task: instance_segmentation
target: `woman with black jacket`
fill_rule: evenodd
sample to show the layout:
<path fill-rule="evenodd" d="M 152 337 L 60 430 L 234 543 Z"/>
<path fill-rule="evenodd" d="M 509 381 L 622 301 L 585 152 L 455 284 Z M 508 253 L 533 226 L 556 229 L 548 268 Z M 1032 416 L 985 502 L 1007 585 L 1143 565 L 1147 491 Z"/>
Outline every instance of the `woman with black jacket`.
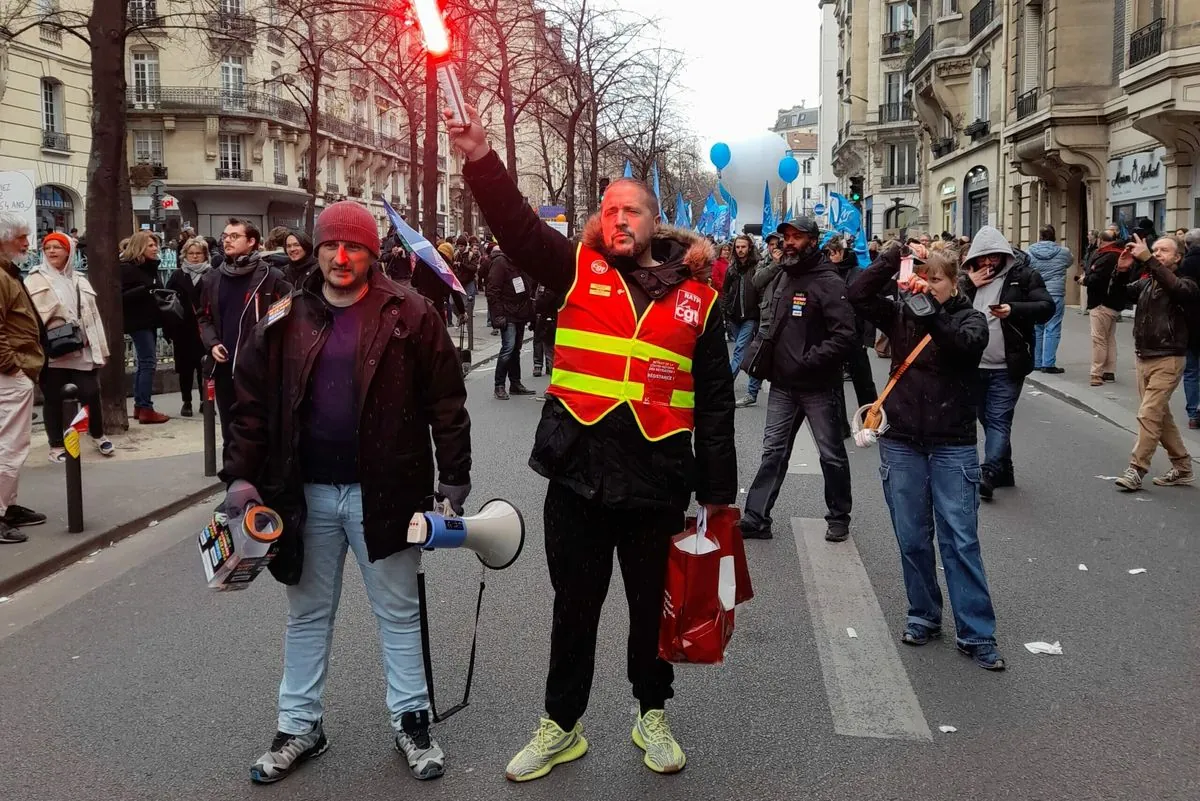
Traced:
<path fill-rule="evenodd" d="M 892 342 L 892 373 L 897 372 L 927 335 L 930 340 L 896 381 L 885 405 L 888 427 L 879 440 L 883 489 L 900 549 L 909 610 L 902 642 L 918 647 L 941 635 L 942 599 L 938 584 L 934 540 L 936 533 L 955 620 L 957 648 L 987 670 L 1002 670 L 1005 664 L 996 647 L 994 612 L 984 571 L 978 536 L 979 487 L 981 472 L 976 449 L 976 418 L 974 396 L 979 361 L 989 340 L 987 321 L 957 289 L 957 262 L 946 253 L 932 253 L 917 271 L 918 278 L 904 294 L 925 293 L 934 311 L 918 317 L 904 301 L 885 298 L 880 294 L 900 268 L 900 247 L 886 250 L 848 289 L 848 297 L 859 315 L 876 325 Z"/>
<path fill-rule="evenodd" d="M 192 417 L 194 413 L 192 402 L 192 389 L 197 376 L 201 373 L 202 358 L 206 354 L 200 338 L 195 311 L 201 301 L 201 280 L 212 268 L 207 242 L 203 238 L 195 237 L 180 247 L 178 267 L 168 278 L 166 288 L 176 292 L 182 304 L 184 315 L 183 321 L 171 334 L 175 367 L 179 380 L 180 390 L 183 402 L 180 414 L 184 417 Z M 204 396 L 204 381 L 201 375 L 199 384 L 202 401 Z"/>
<path fill-rule="evenodd" d="M 153 382 L 157 361 L 156 346 L 160 315 L 152 291 L 163 288 L 158 275 L 160 243 L 158 235 L 149 231 L 138 231 L 130 237 L 121 254 L 120 270 L 123 308 L 124 330 L 132 339 L 136 355 L 136 367 L 134 383 L 135 418 L 142 424 L 157 424 L 166 422 L 170 417 L 154 410 L 152 400 Z"/>
<path fill-rule="evenodd" d="M 289 283 L 294 287 L 300 287 L 311 271 L 318 265 L 314 255 L 314 246 L 312 240 L 306 233 L 299 231 L 290 231 L 285 238 L 283 248 L 287 258 L 287 264 L 280 267 Z"/>

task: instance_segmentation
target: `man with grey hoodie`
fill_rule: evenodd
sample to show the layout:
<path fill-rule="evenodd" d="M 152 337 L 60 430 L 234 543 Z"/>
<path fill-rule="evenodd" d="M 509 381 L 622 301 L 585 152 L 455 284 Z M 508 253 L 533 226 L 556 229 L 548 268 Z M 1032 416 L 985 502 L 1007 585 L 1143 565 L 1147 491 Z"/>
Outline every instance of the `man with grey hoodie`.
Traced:
<path fill-rule="evenodd" d="M 1053 315 L 1049 321 L 1035 326 L 1034 359 L 1034 369 L 1051 374 L 1060 374 L 1065 371 L 1056 365 L 1056 353 L 1061 337 L 1061 328 L 1065 306 L 1066 275 L 1074 260 L 1069 249 L 1056 243 L 1054 226 L 1046 225 L 1040 229 L 1038 242 L 1030 246 L 1028 253 L 1030 266 L 1040 275 L 1055 306 Z"/>
<path fill-rule="evenodd" d="M 1026 254 L 1014 250 L 998 229 L 989 225 L 981 228 L 974 237 L 964 264 L 965 272 L 960 281 L 960 290 L 989 321 L 989 341 L 980 363 L 977 406 L 978 416 L 985 432 L 984 458 L 981 464 L 980 498 L 991 501 L 994 488 L 1015 486 L 1011 444 L 1011 427 L 1024 378 L 1034 369 L 1034 326 L 1047 322 L 1054 314 L 1055 305 L 1040 275 L 1029 266 Z"/>

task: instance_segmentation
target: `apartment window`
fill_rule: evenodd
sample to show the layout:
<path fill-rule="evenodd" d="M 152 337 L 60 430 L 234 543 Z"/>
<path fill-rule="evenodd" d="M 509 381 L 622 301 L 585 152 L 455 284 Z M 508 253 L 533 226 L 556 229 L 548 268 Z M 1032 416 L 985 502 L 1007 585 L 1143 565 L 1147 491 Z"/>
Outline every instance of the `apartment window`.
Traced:
<path fill-rule="evenodd" d="M 308 176 L 308 163 L 309 153 L 306 149 L 298 155 L 297 172 L 301 179 L 307 180 Z"/>
<path fill-rule="evenodd" d="M 893 144 L 888 146 L 888 176 L 894 184 L 903 184 L 914 183 L 917 170 L 916 157 L 916 143 L 911 142 L 902 144 Z"/>
<path fill-rule="evenodd" d="M 221 170 L 227 173 L 241 172 L 243 168 L 242 149 L 242 136 L 233 134 L 220 134 L 219 139 L 219 158 Z"/>
<path fill-rule="evenodd" d="M 225 109 L 244 109 L 246 105 L 245 80 L 245 59 L 241 56 L 225 56 L 222 60 L 220 69 L 221 75 L 222 101 Z"/>
<path fill-rule="evenodd" d="M 1119 80 L 1119 74 L 1125 67 L 1126 19 L 1126 0 L 1115 0 L 1114 19 L 1112 76 L 1112 81 L 1115 85 Z"/>
<path fill-rule="evenodd" d="M 274 161 L 274 172 L 277 174 L 286 174 L 285 155 L 285 143 L 280 140 L 275 140 L 273 145 Z"/>
<path fill-rule="evenodd" d="M 336 157 L 331 154 L 327 156 L 326 165 L 327 184 L 332 184 L 336 185 L 338 180 L 338 167 Z"/>
<path fill-rule="evenodd" d="M 803 175 L 812 175 L 812 160 L 810 157 L 809 159 L 805 159 L 801 162 Z"/>
<path fill-rule="evenodd" d="M 990 117 L 990 95 L 989 91 L 990 65 L 982 65 L 975 68 L 973 75 L 974 79 L 973 104 L 974 110 L 974 120 L 988 121 Z"/>
<path fill-rule="evenodd" d="M 1021 46 L 1019 50 L 1019 70 L 1021 93 L 1028 92 L 1041 87 L 1043 22 L 1042 9 L 1040 5 L 1025 5 L 1021 22 Z"/>
<path fill-rule="evenodd" d="M 804 200 L 811 200 L 812 196 L 812 187 L 803 187 L 802 196 Z"/>
<path fill-rule="evenodd" d="M 887 32 L 893 33 L 912 29 L 912 7 L 906 2 L 890 3 L 887 8 Z"/>
<path fill-rule="evenodd" d="M 951 138 L 955 135 L 953 120 L 947 115 L 943 115 L 941 123 L 941 136 L 944 138 Z"/>
<path fill-rule="evenodd" d="M 62 84 L 53 79 L 46 78 L 41 81 L 43 124 L 43 131 L 63 133 L 63 89 Z"/>
<path fill-rule="evenodd" d="M 163 165 L 163 131 L 151 131 L 139 130 L 134 132 L 135 163 L 140 164 Z"/>
<path fill-rule="evenodd" d="M 885 73 L 885 100 L 888 105 L 898 104 L 902 102 L 904 95 L 904 73 L 899 71 Z"/>
<path fill-rule="evenodd" d="M 352 115 L 354 124 L 365 127 L 369 127 L 368 120 L 367 110 L 365 101 L 355 98 L 352 104 Z"/>
<path fill-rule="evenodd" d="M 131 68 L 135 103 L 152 103 L 157 102 L 160 83 L 159 63 L 157 52 L 131 52 Z"/>
<path fill-rule="evenodd" d="M 240 16 L 244 14 L 245 7 L 244 0 L 220 0 L 221 13 L 228 15 Z"/>
<path fill-rule="evenodd" d="M 958 13 L 958 0 L 940 0 L 941 16 L 943 17 L 953 15 Z"/>
<path fill-rule="evenodd" d="M 158 16 L 156 8 L 157 0 L 130 0 L 127 7 L 128 11 L 129 22 L 136 24 L 145 24 L 156 20 Z"/>

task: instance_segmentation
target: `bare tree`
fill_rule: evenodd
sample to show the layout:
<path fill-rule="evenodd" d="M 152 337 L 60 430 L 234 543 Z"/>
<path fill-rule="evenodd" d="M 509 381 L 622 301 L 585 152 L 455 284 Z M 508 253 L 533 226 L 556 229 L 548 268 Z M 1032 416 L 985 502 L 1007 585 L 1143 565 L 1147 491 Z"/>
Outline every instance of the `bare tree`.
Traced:
<path fill-rule="evenodd" d="M 606 121 L 618 143 L 618 155 L 630 161 L 636 176 L 648 177 L 654 164 L 658 163 L 661 172 L 663 156 L 678 148 L 688 135 L 679 106 L 680 88 L 679 78 L 684 64 L 681 52 L 664 47 L 661 43 L 646 53 L 647 58 L 631 76 L 631 80 L 623 86 L 623 101 L 610 107 L 610 116 Z"/>

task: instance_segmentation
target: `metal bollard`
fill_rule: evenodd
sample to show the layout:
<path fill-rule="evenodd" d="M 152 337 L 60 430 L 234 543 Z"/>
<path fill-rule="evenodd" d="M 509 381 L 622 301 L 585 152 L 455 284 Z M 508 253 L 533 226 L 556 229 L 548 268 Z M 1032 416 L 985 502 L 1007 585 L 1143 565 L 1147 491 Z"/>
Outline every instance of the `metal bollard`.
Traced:
<path fill-rule="evenodd" d="M 82 492 L 81 453 L 79 433 L 72 428 L 68 430 L 63 439 L 67 457 L 65 466 L 68 519 L 68 531 L 73 534 L 84 531 Z M 78 387 L 74 384 L 66 384 L 63 388 L 63 419 L 69 427 L 79 410 Z"/>
<path fill-rule="evenodd" d="M 209 477 L 217 475 L 215 438 L 216 422 L 215 397 L 215 381 L 210 372 L 204 383 L 204 401 L 202 405 L 204 449 L 204 476 Z"/>

